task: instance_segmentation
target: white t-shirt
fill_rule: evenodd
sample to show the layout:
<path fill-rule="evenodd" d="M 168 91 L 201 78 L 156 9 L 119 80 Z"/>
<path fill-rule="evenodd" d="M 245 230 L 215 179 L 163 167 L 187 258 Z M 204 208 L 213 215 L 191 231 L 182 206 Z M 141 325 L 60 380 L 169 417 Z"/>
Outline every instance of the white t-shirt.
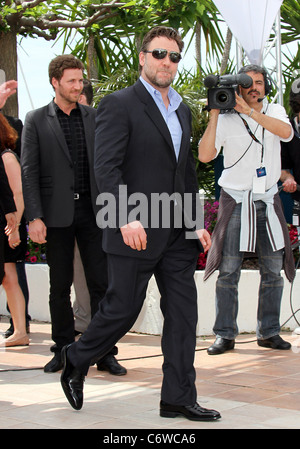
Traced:
<path fill-rule="evenodd" d="M 266 168 L 266 190 L 270 189 L 272 186 L 278 182 L 281 173 L 280 140 L 287 141 L 291 140 L 293 136 L 292 127 L 291 128 L 291 136 L 287 139 L 282 139 L 266 130 L 263 131 L 263 127 L 247 115 L 241 114 L 248 124 L 251 131 L 259 141 L 264 144 L 264 150 L 262 156 L 262 145 L 254 141 L 248 132 L 240 116 L 236 114 L 227 113 L 219 115 L 217 127 L 215 146 L 218 154 L 223 146 L 224 164 L 224 169 L 219 180 L 219 185 L 224 188 L 240 190 L 252 190 L 253 184 L 253 177 L 256 176 L 256 169 L 262 166 Z M 278 104 L 271 104 L 265 99 L 262 104 L 262 111 L 268 116 L 276 118 L 290 125 L 288 117 L 284 108 Z"/>

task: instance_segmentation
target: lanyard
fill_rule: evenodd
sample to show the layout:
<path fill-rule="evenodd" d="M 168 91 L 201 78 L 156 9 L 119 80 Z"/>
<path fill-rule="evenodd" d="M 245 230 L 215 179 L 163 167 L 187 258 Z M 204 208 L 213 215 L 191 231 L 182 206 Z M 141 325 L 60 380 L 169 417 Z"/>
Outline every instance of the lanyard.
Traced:
<path fill-rule="evenodd" d="M 260 142 L 257 138 L 253 133 L 250 128 L 246 120 L 239 114 L 239 115 L 245 126 L 248 132 L 252 139 L 260 145 L 261 145 L 262 149 L 261 156 L 261 166 L 263 165 L 264 153 L 264 144 Z M 262 131 L 262 142 L 264 142 L 264 136 L 265 128 L 263 128 Z"/>

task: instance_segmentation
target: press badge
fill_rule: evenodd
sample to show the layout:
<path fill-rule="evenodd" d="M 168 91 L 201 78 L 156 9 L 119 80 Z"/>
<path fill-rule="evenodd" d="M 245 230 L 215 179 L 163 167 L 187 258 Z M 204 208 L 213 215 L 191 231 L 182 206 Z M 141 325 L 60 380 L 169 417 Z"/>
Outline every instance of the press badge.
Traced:
<path fill-rule="evenodd" d="M 266 171 L 265 167 L 261 167 L 257 169 L 256 170 L 256 176 L 253 177 L 253 193 L 263 194 L 266 190 Z"/>
<path fill-rule="evenodd" d="M 258 179 L 259 178 L 265 176 L 266 176 L 266 169 L 265 167 L 261 167 L 257 169 L 256 170 Z"/>

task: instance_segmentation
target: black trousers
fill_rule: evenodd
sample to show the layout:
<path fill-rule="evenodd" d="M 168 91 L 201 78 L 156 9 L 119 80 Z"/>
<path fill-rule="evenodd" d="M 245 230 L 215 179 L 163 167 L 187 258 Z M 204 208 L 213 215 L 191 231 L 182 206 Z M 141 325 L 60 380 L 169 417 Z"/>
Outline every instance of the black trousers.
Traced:
<path fill-rule="evenodd" d="M 90 196 L 84 196 L 75 201 L 75 210 L 74 219 L 72 225 L 68 227 L 57 228 L 51 227 L 47 228 L 47 261 L 49 266 L 50 286 L 50 292 L 49 301 L 52 329 L 52 338 L 55 343 L 54 351 L 60 351 L 64 345 L 74 342 L 74 319 L 72 307 L 70 299 L 70 292 L 73 281 L 73 269 L 75 238 L 77 241 L 83 265 L 90 297 L 91 311 L 92 316 L 97 312 L 99 303 L 104 296 L 107 288 L 107 264 L 106 255 L 102 249 L 102 230 L 97 226 L 95 216 L 92 207 Z"/>
<path fill-rule="evenodd" d="M 83 373 L 87 374 L 90 364 L 105 354 L 121 338 L 130 330 L 138 316 L 144 301 L 149 280 L 154 273 L 161 296 L 161 308 L 164 318 L 164 323 L 162 339 L 162 349 L 164 357 L 163 369 L 162 400 L 173 404 L 188 405 L 195 404 L 196 397 L 194 359 L 196 339 L 197 311 L 197 293 L 194 279 L 197 257 L 199 251 L 195 240 L 185 240 L 183 230 L 174 230 L 167 249 L 157 260 L 151 260 L 129 257 L 108 254 L 109 285 L 105 296 L 99 305 L 99 310 L 93 318 L 87 330 L 79 340 L 70 346 L 68 354 L 71 363 Z"/>

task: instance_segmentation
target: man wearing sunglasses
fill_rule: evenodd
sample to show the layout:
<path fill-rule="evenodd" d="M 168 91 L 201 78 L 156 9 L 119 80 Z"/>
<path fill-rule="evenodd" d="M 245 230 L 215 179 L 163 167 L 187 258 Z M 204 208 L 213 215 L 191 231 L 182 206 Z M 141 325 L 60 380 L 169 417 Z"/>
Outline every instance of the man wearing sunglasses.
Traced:
<path fill-rule="evenodd" d="M 186 194 L 191 194 L 195 206 L 199 200 L 198 187 L 193 157 L 190 146 L 191 124 L 191 114 L 189 108 L 181 102 L 181 97 L 170 86 L 176 74 L 183 45 L 180 35 L 172 28 L 156 27 L 145 36 L 139 56 L 140 78 L 135 85 L 107 96 L 101 101 L 97 113 L 95 147 L 95 175 L 100 192 L 107 192 L 115 198 L 119 214 L 117 226 L 103 229 L 103 247 L 107 253 L 109 272 L 109 285 L 106 296 L 87 330 L 77 342 L 64 348 L 64 367 L 61 378 L 62 387 L 72 407 L 78 410 L 83 406 L 83 381 L 92 360 L 101 356 L 132 328 L 141 310 L 150 278 L 154 275 L 161 294 L 161 308 L 164 318 L 162 349 L 164 356 L 160 411 L 162 417 L 183 416 L 191 420 L 202 421 L 219 419 L 221 415 L 216 411 L 202 408 L 197 404 L 194 362 L 197 316 L 197 294 L 194 281 L 194 273 L 200 246 L 206 251 L 210 246 L 210 237 L 206 230 L 195 228 L 195 239 L 186 239 L 187 227 L 175 225 L 175 213 L 184 214 L 178 202 L 169 204 L 169 214 L 171 218 L 169 226 L 164 226 L 159 215 L 157 226 L 151 225 L 154 212 L 150 206 L 151 200 L 155 194 L 172 196 L 176 191 L 181 198 Z M 132 219 L 135 206 L 120 194 L 120 187 L 125 187 L 129 194 L 148 199 L 146 209 L 141 208 L 140 218 Z M 148 222 L 141 219 L 145 214 L 149 217 Z"/>

